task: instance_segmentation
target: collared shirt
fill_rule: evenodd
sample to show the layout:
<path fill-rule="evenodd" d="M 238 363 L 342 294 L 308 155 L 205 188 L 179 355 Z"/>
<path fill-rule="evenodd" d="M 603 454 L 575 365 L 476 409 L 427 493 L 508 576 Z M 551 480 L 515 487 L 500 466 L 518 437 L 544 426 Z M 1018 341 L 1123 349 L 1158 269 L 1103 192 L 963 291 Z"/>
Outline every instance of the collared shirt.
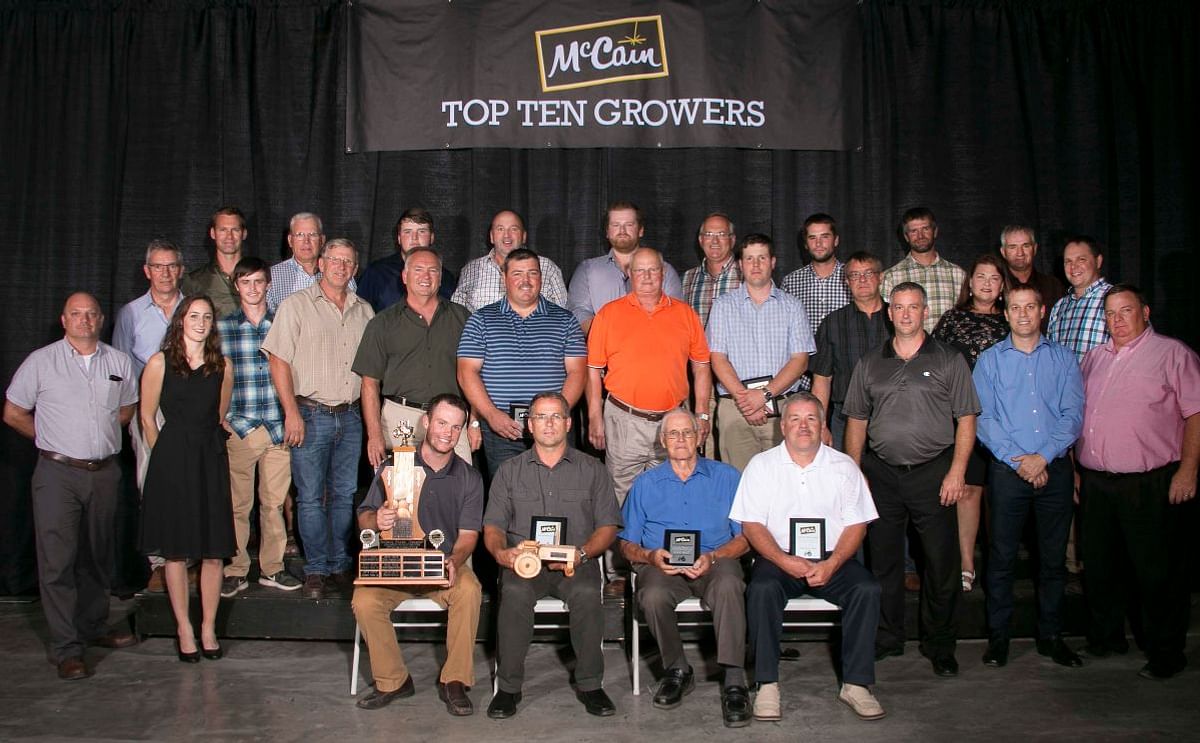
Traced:
<path fill-rule="evenodd" d="M 652 550 L 664 548 L 665 531 L 669 529 L 699 530 L 701 553 L 712 552 L 741 533 L 741 524 L 730 519 L 729 514 L 741 474 L 730 465 L 699 457 L 693 472 L 686 481 L 680 479 L 668 461 L 647 470 L 635 479 L 622 509 L 624 525 L 619 538 Z"/>
<path fill-rule="evenodd" d="M 742 523 L 750 522 L 762 524 L 768 529 L 779 547 L 787 553 L 791 548 L 791 518 L 821 518 L 825 520 L 825 549 L 832 553 L 845 528 L 877 519 L 878 515 L 865 478 L 850 457 L 822 444 L 812 462 L 805 468 L 795 463 L 788 452 L 785 442 L 751 458 L 742 476 L 729 517 Z"/>
<path fill-rule="evenodd" d="M 865 354 L 855 367 L 842 411 L 847 417 L 869 421 L 867 430 L 870 447 L 882 460 L 891 465 L 917 465 L 931 460 L 955 443 L 955 419 L 980 413 L 980 404 L 966 360 L 958 350 L 927 335 L 918 352 L 907 361 L 896 355 L 892 342 L 886 342 Z"/>
<path fill-rule="evenodd" d="M 742 277 L 738 262 L 731 254 L 715 277 L 709 273 L 704 262 L 686 271 L 682 280 L 683 297 L 697 313 L 703 325 L 707 328 L 711 309 L 715 300 L 741 285 Z"/>
<path fill-rule="evenodd" d="M 240 306 L 240 299 L 233 282 L 232 277 L 224 273 L 215 261 L 187 274 L 182 283 L 181 290 L 184 295 L 191 296 L 202 294 L 209 296 L 214 303 L 217 320 L 223 318 L 238 310 Z"/>
<path fill-rule="evenodd" d="M 830 275 L 824 278 L 818 276 L 812 262 L 786 275 L 781 285 L 783 290 L 800 300 L 807 314 L 811 331 L 815 336 L 821 323 L 830 313 L 847 305 L 852 300 L 845 282 L 844 265 L 840 260 L 835 260 L 835 267 Z"/>
<path fill-rule="evenodd" d="M 441 393 L 459 393 L 457 378 L 457 347 L 469 314 L 461 305 L 440 298 L 429 324 L 405 302 L 394 305 L 376 315 L 367 325 L 351 368 L 358 375 L 379 380 L 381 395 L 405 397 L 420 403 L 427 403 Z"/>
<path fill-rule="evenodd" d="M 830 403 L 842 403 L 845 399 L 855 365 L 867 351 L 877 348 L 892 337 L 893 330 L 886 302 L 882 302 L 880 309 L 869 315 L 861 311 L 853 301 L 846 306 L 831 313 L 821 322 L 816 338 L 817 352 L 810 358 L 810 370 L 812 374 L 830 378 Z"/>
<path fill-rule="evenodd" d="M 615 252 L 611 248 L 606 254 L 585 260 L 576 267 L 570 282 L 569 307 L 581 324 L 590 321 L 603 306 L 629 293 L 630 287 L 628 277 L 618 266 L 613 256 Z M 663 294 L 683 300 L 683 290 L 678 272 L 665 260 L 663 266 Z"/>
<path fill-rule="evenodd" d="M 1047 333 L 1051 340 L 1072 350 L 1080 363 L 1091 349 L 1110 340 L 1104 316 L 1104 301 L 1111 284 L 1101 277 L 1085 289 L 1083 296 L 1077 298 L 1074 291 L 1068 291 L 1051 309 Z"/>
<path fill-rule="evenodd" d="M 347 293 L 343 311 L 325 296 L 319 283 L 295 292 L 280 304 L 273 323 L 261 349 L 290 364 L 295 394 L 332 406 L 358 401 L 361 393 L 361 379 L 351 368 L 360 341 L 367 324 L 374 314 L 369 305 L 352 291 Z"/>
<path fill-rule="evenodd" d="M 484 495 L 482 476 L 474 468 L 455 455 L 451 455 L 447 464 L 439 471 L 424 463 L 419 446 L 414 453 L 414 465 L 423 469 L 425 476 L 417 505 L 417 523 L 426 534 L 436 529 L 443 532 L 445 539 L 439 549 L 447 555 L 451 554 L 460 530 L 481 532 Z M 385 459 L 374 478 L 363 501 L 357 509 L 358 513 L 378 510 L 385 502 L 387 494 L 384 478 L 391 475 L 391 457 Z"/>
<path fill-rule="evenodd" d="M 286 298 L 297 291 L 311 287 L 319 281 L 322 276 L 320 271 L 310 275 L 294 258 L 294 256 L 278 263 L 271 267 L 271 281 L 268 289 L 267 300 L 269 309 L 274 312 L 282 302 Z M 347 288 L 351 292 L 356 292 L 357 286 L 355 279 L 351 278 Z"/>
<path fill-rule="evenodd" d="M 385 309 L 406 299 L 407 289 L 403 283 L 401 275 L 404 265 L 404 259 L 398 251 L 370 263 L 359 278 L 356 293 L 362 298 L 370 303 L 377 314 Z M 440 274 L 439 296 L 450 302 L 457 285 L 457 277 L 451 270 L 442 267 Z"/>
<path fill-rule="evenodd" d="M 954 306 L 965 277 L 965 271 L 955 264 L 939 257 L 929 266 L 922 265 L 909 254 L 899 262 L 884 272 L 882 278 L 881 293 L 885 301 L 890 299 L 890 294 L 894 286 L 906 282 L 914 282 L 920 284 L 926 291 L 928 298 L 929 315 L 924 324 L 924 328 L 927 333 L 932 331 L 942 314 Z"/>
<path fill-rule="evenodd" d="M 128 354 L 133 359 L 135 378 L 139 377 L 150 357 L 161 350 L 162 341 L 169 326 L 170 320 L 183 297 L 180 292 L 172 304 L 169 312 L 165 314 L 154 302 L 151 293 L 147 293 L 123 306 L 118 312 L 113 335 L 113 347 Z"/>
<path fill-rule="evenodd" d="M 607 370 L 603 384 L 609 392 L 627 404 L 645 410 L 664 411 L 675 407 L 688 396 L 688 362 L 709 363 L 710 353 L 699 317 L 689 305 L 664 294 L 651 312 L 644 310 L 633 293 L 604 305 L 595 317 L 588 338 L 588 367 Z"/>
<path fill-rule="evenodd" d="M 1015 469 L 1020 465 L 1012 457 L 1028 454 L 1040 454 L 1048 463 L 1064 455 L 1078 437 L 1082 424 L 1084 397 L 1083 384 L 1074 355 L 1066 348 L 1041 337 L 1031 354 L 1014 347 L 1011 335 L 987 350 L 980 356 L 972 375 L 981 405 L 981 412 L 977 422 L 977 436 L 999 461 Z"/>
<path fill-rule="evenodd" d="M 506 298 L 503 269 L 494 259 L 495 249 L 488 253 L 472 260 L 463 268 L 462 274 L 451 300 L 462 305 L 472 312 Z M 562 272 L 556 264 L 545 256 L 539 256 L 539 260 L 542 277 L 541 296 L 561 307 L 567 307 L 568 295 Z"/>
<path fill-rule="evenodd" d="M 483 523 L 506 532 L 509 547 L 534 538 L 531 530 L 533 519 L 542 516 L 565 517 L 567 521 L 564 543 L 578 547 L 586 543 L 598 527 L 623 525 L 610 474 L 600 461 L 568 446 L 561 459 L 551 468 L 542 463 L 534 448 L 509 458 L 499 468 L 490 488 Z"/>
<path fill-rule="evenodd" d="M 710 351 L 725 355 L 740 379 L 745 380 L 764 376 L 774 377 L 796 353 L 814 353 L 816 348 L 804 307 L 799 300 L 773 285 L 766 300 L 760 305 L 750 297 L 748 287 L 743 284 L 717 300 L 714 304 L 706 333 Z M 717 387 L 719 395 L 730 393 L 718 380 Z M 778 394 L 787 394 L 797 388 L 793 385 Z"/>
<path fill-rule="evenodd" d="M 1042 319 L 1041 326 L 1042 335 L 1047 335 L 1051 311 L 1056 303 L 1065 295 L 1065 289 L 1063 283 L 1055 276 L 1041 272 L 1035 267 L 1031 271 L 1028 281 L 1024 282 L 1038 289 L 1045 307 L 1049 308 Z M 1013 273 L 1007 272 L 1007 279 L 1009 290 L 1016 285 L 1021 282 Z"/>
<path fill-rule="evenodd" d="M 108 458 L 121 450 L 120 408 L 138 402 L 138 385 L 130 355 L 98 341 L 96 351 L 88 362 L 65 338 L 32 352 L 17 370 L 7 390 L 6 397 L 14 406 L 35 413 L 35 447 L 79 459 L 92 460 Z"/>
<path fill-rule="evenodd" d="M 275 317 L 269 310 L 258 325 L 251 323 L 240 306 L 234 313 L 217 322 L 222 345 L 222 353 L 231 360 L 233 371 L 233 387 L 229 410 L 225 418 L 240 438 L 244 438 L 258 426 L 265 427 L 275 445 L 283 442 L 283 416 L 277 393 L 270 376 L 268 359 L 260 350 Z"/>
<path fill-rule="evenodd" d="M 1075 450 L 1078 462 L 1089 469 L 1115 473 L 1133 473 L 1146 472 L 1181 459 L 1185 419 L 1200 413 L 1200 359 L 1194 351 L 1178 340 L 1157 334 L 1151 327 L 1119 350 L 1111 340 L 1091 350 L 1082 364 L 1086 403 L 1081 434 Z"/>
<path fill-rule="evenodd" d="M 535 310 L 527 317 L 521 317 L 512 307 L 507 298 L 482 308 L 467 319 L 456 353 L 459 358 L 483 359 L 480 374 L 489 398 L 501 410 L 506 412 L 511 404 L 527 404 L 538 391 L 561 390 L 566 378 L 565 357 L 587 357 L 587 347 L 580 325 L 569 311 L 540 297 Z"/>

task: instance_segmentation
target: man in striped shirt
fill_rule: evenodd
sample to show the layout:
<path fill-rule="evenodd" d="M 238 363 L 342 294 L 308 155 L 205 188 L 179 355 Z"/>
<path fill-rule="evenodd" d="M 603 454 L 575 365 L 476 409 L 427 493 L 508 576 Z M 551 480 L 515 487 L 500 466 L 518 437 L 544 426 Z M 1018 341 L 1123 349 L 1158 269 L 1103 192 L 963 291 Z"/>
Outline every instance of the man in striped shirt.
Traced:
<path fill-rule="evenodd" d="M 572 313 L 542 296 L 542 265 L 536 252 L 521 246 L 509 252 L 502 265 L 506 297 L 479 309 L 466 321 L 457 350 L 457 378 L 480 426 L 489 475 L 493 477 L 503 461 L 528 449 L 531 442 L 523 434 L 530 401 L 538 392 L 560 391 L 572 407 L 581 397 L 586 380 L 586 344 L 580 325 Z"/>
<path fill-rule="evenodd" d="M 905 258 L 883 273 L 881 290 L 882 296 L 888 298 L 895 286 L 907 282 L 919 283 L 926 292 L 928 313 L 923 325 L 925 333 L 931 333 L 941 316 L 954 305 L 965 277 L 965 272 L 961 267 L 940 257 L 936 247 L 938 229 L 935 216 L 927 207 L 917 207 L 907 210 L 901 220 L 901 233 L 910 250 Z"/>
<path fill-rule="evenodd" d="M 1050 313 L 1047 334 L 1051 340 L 1072 350 L 1080 363 L 1089 350 L 1108 341 L 1109 335 L 1105 325 L 1104 300 L 1110 285 L 1100 274 L 1103 258 L 1099 244 L 1092 237 L 1080 236 L 1067 241 L 1063 255 L 1064 271 L 1072 290 L 1055 303 Z"/>

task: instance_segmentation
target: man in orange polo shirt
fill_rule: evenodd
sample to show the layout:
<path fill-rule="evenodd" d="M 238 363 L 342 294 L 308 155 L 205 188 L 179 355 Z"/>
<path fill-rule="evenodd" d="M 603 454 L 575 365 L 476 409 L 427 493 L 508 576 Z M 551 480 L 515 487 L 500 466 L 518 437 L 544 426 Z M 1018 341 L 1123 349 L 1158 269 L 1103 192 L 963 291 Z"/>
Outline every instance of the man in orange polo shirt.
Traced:
<path fill-rule="evenodd" d="M 630 266 L 631 293 L 603 306 L 593 320 L 588 339 L 588 382 L 586 387 L 590 444 L 606 452 L 606 464 L 614 482 L 617 499 L 622 505 L 636 475 L 665 461 L 665 453 L 658 439 L 658 425 L 667 412 L 687 403 L 689 388 L 687 371 L 690 362 L 694 382 L 691 392 L 700 426 L 698 446 L 702 447 L 710 429 L 709 414 L 711 383 L 708 347 L 699 317 L 687 303 L 663 294 L 663 257 L 656 249 L 640 248 L 633 253 Z M 610 582 L 609 594 L 623 592 L 623 582 Z M 602 394 L 602 388 L 608 391 L 607 401 Z"/>

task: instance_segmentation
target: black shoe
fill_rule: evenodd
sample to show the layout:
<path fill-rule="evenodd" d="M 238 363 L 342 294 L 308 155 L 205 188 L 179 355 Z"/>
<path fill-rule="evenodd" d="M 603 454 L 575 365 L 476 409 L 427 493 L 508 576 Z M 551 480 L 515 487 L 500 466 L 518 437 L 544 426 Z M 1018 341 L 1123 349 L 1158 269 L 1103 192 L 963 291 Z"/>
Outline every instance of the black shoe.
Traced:
<path fill-rule="evenodd" d="M 884 647 L 877 647 L 875 653 L 875 660 L 878 662 L 890 657 L 895 657 L 902 656 L 904 652 L 904 647 L 902 645 L 888 648 Z"/>
<path fill-rule="evenodd" d="M 603 689 L 596 689 L 589 691 L 577 691 L 576 694 L 578 700 L 583 703 L 588 714 L 596 716 L 611 716 L 615 714 L 615 706 Z"/>
<path fill-rule="evenodd" d="M 749 724 L 752 717 L 752 709 L 747 687 L 742 685 L 732 685 L 722 688 L 721 700 L 723 720 L 725 726 L 730 728 L 743 727 Z"/>
<path fill-rule="evenodd" d="M 1003 667 L 1007 664 L 1009 652 L 1009 641 L 1006 639 L 998 639 L 994 640 L 989 640 L 988 647 L 982 657 L 983 664 L 988 667 L 997 668 Z"/>
<path fill-rule="evenodd" d="M 183 652 L 180 644 L 177 638 L 176 643 L 177 655 L 179 662 L 190 663 L 199 663 L 201 658 L 201 654 L 199 650 L 188 653 Z"/>
<path fill-rule="evenodd" d="M 1153 661 L 1149 661 L 1138 673 L 1139 676 L 1146 679 L 1157 680 L 1167 680 L 1181 673 L 1185 667 L 1185 663 L 1167 664 Z"/>
<path fill-rule="evenodd" d="M 669 710 L 680 706 L 683 697 L 691 692 L 694 688 L 694 671 L 690 667 L 686 670 L 675 668 L 668 669 L 653 698 L 653 706 L 659 709 Z"/>
<path fill-rule="evenodd" d="M 327 576 L 316 574 L 306 576 L 302 589 L 302 596 L 306 599 L 322 599 L 325 595 Z"/>
<path fill-rule="evenodd" d="M 519 691 L 515 693 L 498 690 L 494 696 L 487 709 L 487 717 L 494 719 L 504 719 L 509 718 L 515 715 L 517 711 L 517 705 L 522 701 L 522 695 Z"/>
<path fill-rule="evenodd" d="M 375 689 L 365 695 L 355 703 L 358 708 L 370 710 L 380 709 L 396 699 L 410 697 L 415 694 L 415 686 L 411 674 L 397 690 L 385 692 Z"/>
<path fill-rule="evenodd" d="M 954 677 L 958 675 L 958 664 L 953 655 L 940 655 L 932 657 L 931 662 L 933 671 L 937 676 L 945 678 Z"/>
<path fill-rule="evenodd" d="M 1039 655 L 1049 657 L 1056 663 L 1066 667 L 1077 668 L 1083 665 L 1081 658 L 1065 644 L 1061 637 L 1045 639 L 1037 639 L 1036 648 Z"/>
<path fill-rule="evenodd" d="M 219 645 L 214 649 L 210 649 L 201 647 L 201 653 L 204 658 L 210 660 L 220 660 L 223 656 L 223 648 Z"/>
<path fill-rule="evenodd" d="M 438 687 L 439 698 L 446 706 L 448 712 L 453 716 L 468 716 L 473 714 L 473 706 L 470 699 L 467 695 L 465 685 L 459 681 L 452 681 L 444 684 L 439 682 Z"/>

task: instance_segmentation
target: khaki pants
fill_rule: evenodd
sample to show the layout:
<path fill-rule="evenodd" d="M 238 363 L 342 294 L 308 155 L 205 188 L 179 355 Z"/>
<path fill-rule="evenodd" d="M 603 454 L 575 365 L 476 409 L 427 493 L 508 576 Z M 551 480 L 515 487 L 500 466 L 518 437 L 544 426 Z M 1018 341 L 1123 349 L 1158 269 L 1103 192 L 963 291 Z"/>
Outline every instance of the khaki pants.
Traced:
<path fill-rule="evenodd" d="M 353 611 L 367 644 L 376 690 L 383 692 L 396 691 L 409 677 L 391 620 L 392 610 L 403 600 L 415 597 L 429 598 L 448 610 L 447 657 L 439 678 L 442 683 L 458 681 L 470 688 L 474 683 L 473 652 L 479 620 L 482 593 L 480 583 L 468 564 L 457 571 L 455 584 L 447 589 L 423 590 L 419 587 L 356 586 L 352 602 Z"/>
<path fill-rule="evenodd" d="M 250 514 L 254 501 L 255 471 L 257 468 L 260 524 L 259 563 L 262 575 L 274 575 L 283 569 L 283 559 L 287 537 L 283 514 L 283 506 L 291 484 L 290 449 L 284 444 L 274 444 L 266 427 L 258 426 L 241 439 L 234 433 L 226 442 L 228 455 L 232 504 L 236 539 L 238 551 L 224 572 L 225 576 L 245 577 L 249 572 L 250 560 L 247 550 Z"/>
<path fill-rule="evenodd" d="M 717 413 L 721 460 L 742 472 L 753 456 L 776 446 L 782 441 L 782 437 L 778 418 L 769 418 L 762 426 L 752 426 L 746 421 L 732 398 L 719 398 Z"/>
<path fill-rule="evenodd" d="M 622 506 L 635 478 L 643 472 L 665 461 L 666 453 L 658 437 L 659 422 L 653 422 L 634 415 L 612 404 L 611 400 L 606 400 L 604 410 L 606 449 L 605 461 L 613 480 L 618 504 Z"/>
<path fill-rule="evenodd" d="M 426 428 L 420 423 L 425 412 L 418 408 L 401 405 L 391 400 L 383 399 L 382 423 L 386 439 L 391 447 L 399 446 L 399 439 L 392 437 L 392 431 L 402 421 L 406 421 L 411 425 L 414 431 L 414 445 L 422 441 L 425 436 Z M 469 442 L 467 428 L 465 424 L 455 448 L 455 453 L 467 463 L 472 464 L 472 454 Z"/>

